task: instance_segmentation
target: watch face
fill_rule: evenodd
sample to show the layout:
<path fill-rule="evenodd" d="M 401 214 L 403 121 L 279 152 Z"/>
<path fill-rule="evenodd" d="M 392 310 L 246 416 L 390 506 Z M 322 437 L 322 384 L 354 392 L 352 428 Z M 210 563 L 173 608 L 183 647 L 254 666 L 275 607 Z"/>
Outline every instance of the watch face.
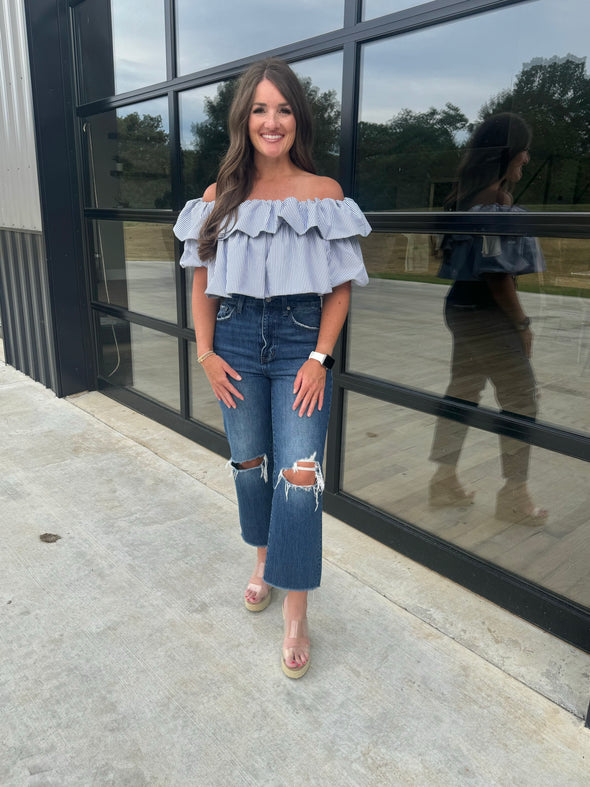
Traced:
<path fill-rule="evenodd" d="M 323 364 L 327 369 L 331 369 L 335 363 L 335 359 L 331 356 L 326 354 Z"/>

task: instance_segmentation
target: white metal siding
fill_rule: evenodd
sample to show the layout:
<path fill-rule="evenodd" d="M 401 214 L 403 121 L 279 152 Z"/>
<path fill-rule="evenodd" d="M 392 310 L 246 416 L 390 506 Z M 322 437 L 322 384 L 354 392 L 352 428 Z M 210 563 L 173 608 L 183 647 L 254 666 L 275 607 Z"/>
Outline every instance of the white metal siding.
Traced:
<path fill-rule="evenodd" d="M 31 85 L 23 0 L 0 0 L 0 227 L 38 231 L 42 229 L 34 131 Z"/>

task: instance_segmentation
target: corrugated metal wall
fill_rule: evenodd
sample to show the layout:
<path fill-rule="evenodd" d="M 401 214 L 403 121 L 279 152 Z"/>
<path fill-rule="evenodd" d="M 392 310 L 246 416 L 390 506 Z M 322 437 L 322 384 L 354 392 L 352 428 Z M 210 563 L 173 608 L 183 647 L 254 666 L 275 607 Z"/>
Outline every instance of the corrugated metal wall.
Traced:
<path fill-rule="evenodd" d="M 33 106 L 23 0 L 0 0 L 0 326 L 6 362 L 55 391 L 57 383 L 55 355 L 48 284 L 46 251 L 42 229 L 33 114 Z"/>
<path fill-rule="evenodd" d="M 42 234 L 23 231 L 9 231 L 0 229 L 0 304 L 3 315 L 3 335 L 6 362 L 53 390 L 57 390 L 56 367 L 51 327 L 51 312 L 46 276 L 42 275 L 44 268 L 45 250 Z"/>

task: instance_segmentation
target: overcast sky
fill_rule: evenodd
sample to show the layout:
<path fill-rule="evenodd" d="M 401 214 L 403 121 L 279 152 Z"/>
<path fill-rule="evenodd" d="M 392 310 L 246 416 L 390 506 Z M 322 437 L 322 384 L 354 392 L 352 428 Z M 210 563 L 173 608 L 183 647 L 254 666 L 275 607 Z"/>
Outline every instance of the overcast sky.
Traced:
<path fill-rule="evenodd" d="M 373 122 L 386 122 L 404 108 L 419 112 L 453 102 L 473 121 L 483 103 L 502 90 L 510 88 L 524 63 L 536 57 L 586 56 L 589 48 L 590 0 L 531 0 L 511 7 L 366 45 L 363 49 L 360 112 L 361 119 Z M 265 0 L 218 0 L 214 2 L 178 0 L 179 58 L 185 72 L 204 68 L 341 27 L 344 0 L 306 0 L 279 4 Z M 112 0 L 117 84 L 118 92 L 165 80 L 163 0 Z M 311 77 L 322 90 L 336 89 L 340 96 L 342 59 L 340 53 L 296 64 L 297 72 Z M 202 120 L 203 96 L 215 96 L 215 85 L 182 94 L 182 129 L 184 145 L 190 143 L 190 123 Z M 369 12 L 379 14 L 403 9 L 413 4 L 404 0 L 370 0 Z"/>

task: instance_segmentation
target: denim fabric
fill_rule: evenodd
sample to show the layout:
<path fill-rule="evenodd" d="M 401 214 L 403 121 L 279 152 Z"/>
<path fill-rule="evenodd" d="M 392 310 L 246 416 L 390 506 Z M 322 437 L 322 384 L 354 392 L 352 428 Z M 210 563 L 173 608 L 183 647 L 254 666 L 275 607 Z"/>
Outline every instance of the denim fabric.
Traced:
<path fill-rule="evenodd" d="M 319 586 L 321 578 L 322 462 L 329 415 L 332 385 L 331 372 L 327 372 L 323 409 L 301 417 L 292 408 L 294 400 L 293 385 L 297 372 L 316 345 L 321 315 L 321 298 L 315 295 L 295 295 L 261 299 L 239 296 L 223 299 L 218 312 L 213 349 L 241 374 L 242 380 L 232 382 L 244 396 L 234 409 L 221 404 L 226 432 L 230 446 L 239 507 L 242 536 L 249 545 L 268 548 L 264 579 L 269 584 L 287 590 L 309 590 Z M 312 486 L 292 485 L 283 477 L 283 471 L 294 467 L 298 461 L 315 461 L 316 484 Z M 262 465 L 243 470 L 235 466 L 262 457 Z"/>

